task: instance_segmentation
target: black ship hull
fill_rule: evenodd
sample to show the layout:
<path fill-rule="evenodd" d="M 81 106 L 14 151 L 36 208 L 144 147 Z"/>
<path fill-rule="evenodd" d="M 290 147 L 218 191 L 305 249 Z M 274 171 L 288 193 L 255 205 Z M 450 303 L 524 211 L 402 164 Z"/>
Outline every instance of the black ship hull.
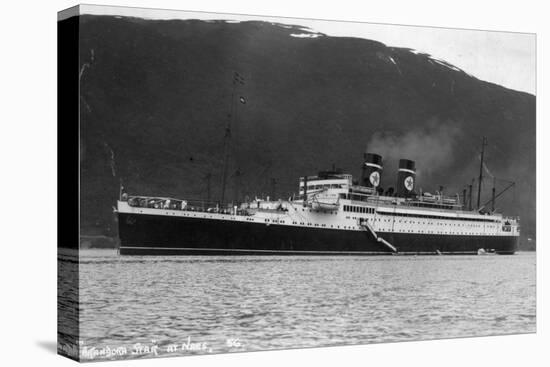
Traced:
<path fill-rule="evenodd" d="M 397 253 L 389 247 L 375 239 L 368 231 L 326 229 L 276 224 L 248 223 L 250 222 L 215 220 L 202 218 L 174 217 L 140 214 L 118 213 L 119 220 L 120 255 L 389 255 Z M 399 254 L 419 254 L 423 255 L 450 254 L 477 254 L 479 249 L 501 254 L 513 254 L 517 251 L 519 236 L 444 235 L 438 234 L 391 233 L 383 232 L 379 235 L 394 246 Z"/>

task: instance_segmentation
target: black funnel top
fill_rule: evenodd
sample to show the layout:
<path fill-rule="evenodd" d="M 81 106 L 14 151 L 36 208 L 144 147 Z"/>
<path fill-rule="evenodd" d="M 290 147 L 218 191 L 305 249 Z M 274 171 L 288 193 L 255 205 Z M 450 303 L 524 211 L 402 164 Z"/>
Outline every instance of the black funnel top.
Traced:
<path fill-rule="evenodd" d="M 399 168 L 402 169 L 406 169 L 410 170 L 415 171 L 415 162 L 411 160 L 405 159 L 400 159 L 399 162 Z"/>

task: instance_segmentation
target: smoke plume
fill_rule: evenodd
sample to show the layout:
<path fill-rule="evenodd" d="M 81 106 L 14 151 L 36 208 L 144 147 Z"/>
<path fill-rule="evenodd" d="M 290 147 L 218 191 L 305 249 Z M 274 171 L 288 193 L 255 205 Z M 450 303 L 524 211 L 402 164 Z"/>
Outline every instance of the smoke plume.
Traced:
<path fill-rule="evenodd" d="M 391 132 L 376 132 L 368 143 L 366 151 L 380 154 L 383 158 L 386 186 L 394 185 L 394 178 L 397 171 L 398 163 L 400 158 L 410 159 L 416 161 L 417 176 L 429 176 L 434 172 L 443 169 L 452 162 L 454 149 L 460 135 L 460 131 L 458 127 L 450 122 L 443 123 L 439 123 L 435 120 L 431 120 L 422 128 L 398 134 Z"/>

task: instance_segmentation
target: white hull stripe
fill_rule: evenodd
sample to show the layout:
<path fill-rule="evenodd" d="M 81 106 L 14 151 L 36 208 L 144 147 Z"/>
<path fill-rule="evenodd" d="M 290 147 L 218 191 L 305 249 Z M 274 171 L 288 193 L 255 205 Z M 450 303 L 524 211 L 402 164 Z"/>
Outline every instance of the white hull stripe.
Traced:
<path fill-rule="evenodd" d="M 382 166 L 372 163 L 370 163 L 366 162 L 365 165 L 367 166 L 374 167 L 378 169 L 383 170 Z"/>
<path fill-rule="evenodd" d="M 165 250 L 169 251 L 173 250 L 178 251 L 214 251 L 237 252 L 254 252 L 277 253 L 300 253 L 323 254 L 389 254 L 387 255 L 394 254 L 390 251 L 367 252 L 365 251 L 314 251 L 292 250 L 272 250 L 250 249 L 235 249 L 213 248 L 178 248 L 156 247 L 139 247 L 121 246 L 120 249 L 155 250 Z M 458 251 L 456 252 L 441 252 L 441 254 L 477 254 L 477 251 Z M 436 255 L 436 252 L 399 252 L 399 254 L 432 254 Z"/>

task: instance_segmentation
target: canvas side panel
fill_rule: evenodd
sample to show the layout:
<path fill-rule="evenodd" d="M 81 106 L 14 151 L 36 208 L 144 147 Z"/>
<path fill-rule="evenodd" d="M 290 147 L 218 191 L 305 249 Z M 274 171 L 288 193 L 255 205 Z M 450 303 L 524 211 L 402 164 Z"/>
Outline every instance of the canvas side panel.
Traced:
<path fill-rule="evenodd" d="M 79 192 L 79 81 L 79 16 L 72 16 L 58 21 L 58 54 L 58 104 L 57 108 L 58 116 L 57 136 L 58 140 L 58 168 L 57 172 L 58 184 L 58 223 L 57 227 L 58 239 L 58 314 L 57 349 L 59 354 L 75 360 L 79 360 L 79 224 L 80 213 Z"/>

